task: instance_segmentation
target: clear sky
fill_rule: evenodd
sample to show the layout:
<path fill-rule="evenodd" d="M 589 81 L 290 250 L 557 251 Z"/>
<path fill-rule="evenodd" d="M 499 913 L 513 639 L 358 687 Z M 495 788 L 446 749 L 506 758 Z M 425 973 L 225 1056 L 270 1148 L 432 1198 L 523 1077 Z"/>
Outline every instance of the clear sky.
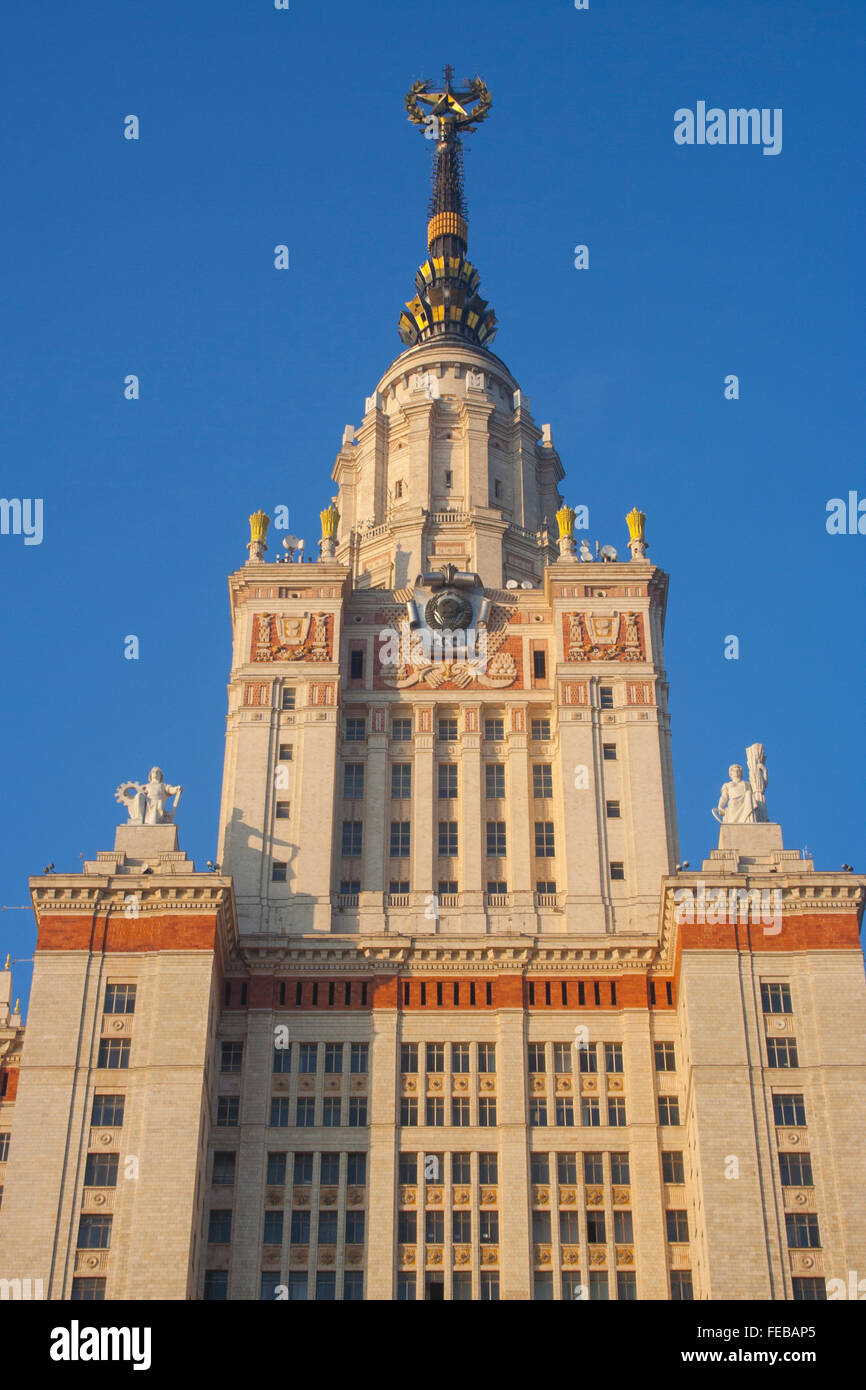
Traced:
<path fill-rule="evenodd" d="M 820 868 L 863 867 L 864 536 L 826 533 L 828 499 L 866 493 L 863 453 L 863 70 L 866 11 L 860 0 L 593 1 L 581 12 L 569 0 L 295 1 L 283 12 L 269 0 L 84 0 L 73 6 L 54 1 L 5 13 L 0 67 L 3 203 L 2 496 L 44 500 L 43 543 L 1 534 L 4 773 L 0 801 L 0 904 L 27 903 L 27 876 L 50 862 L 67 873 L 114 842 L 115 786 L 159 763 L 185 790 L 179 814 L 181 844 L 200 864 L 215 856 L 230 640 L 226 575 L 245 560 L 249 512 L 284 504 L 312 550 L 344 424 L 361 422 L 365 397 L 401 347 L 395 326 L 424 250 L 431 147 L 406 120 L 402 97 L 415 77 L 481 74 L 494 94 L 491 118 L 466 144 L 471 255 L 501 324 L 495 347 L 529 395 L 537 422 L 549 421 L 566 469 L 565 498 L 590 507 L 590 537 L 626 548 L 625 514 L 636 503 L 646 511 L 650 557 L 671 575 L 666 644 L 682 856 L 697 865 L 717 841 L 710 811 L 731 763 L 755 740 L 767 747 L 769 809 L 790 848 L 810 847 Z M 783 150 L 674 143 L 674 111 L 696 105 L 782 109 Z M 0 950 L 29 958 L 35 940 L 31 913 L 0 915 Z M 273 247 L 290 246 L 290 270 L 274 269 Z M 124 377 L 140 376 L 140 400 L 124 400 Z M 589 246 L 589 270 L 573 268 L 575 244 Z M 140 660 L 124 659 L 124 638 L 139 637 Z M 128 114 L 140 118 L 139 140 L 123 138 Z M 724 399 L 727 375 L 739 376 L 740 399 Z M 726 636 L 739 637 L 739 660 L 724 659 Z M 19 966 L 15 990 L 26 997 L 30 967 Z"/>

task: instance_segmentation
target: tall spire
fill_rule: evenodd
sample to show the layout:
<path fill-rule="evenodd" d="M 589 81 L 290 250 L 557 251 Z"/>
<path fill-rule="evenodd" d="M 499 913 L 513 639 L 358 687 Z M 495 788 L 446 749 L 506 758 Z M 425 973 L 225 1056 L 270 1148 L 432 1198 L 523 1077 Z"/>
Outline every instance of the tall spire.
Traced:
<path fill-rule="evenodd" d="M 415 278 L 416 297 L 408 302 L 399 322 L 400 339 L 408 346 L 442 335 L 453 335 L 487 346 L 496 333 L 496 314 L 478 294 L 479 274 L 466 257 L 468 233 L 464 195 L 461 134 L 473 132 L 489 112 L 493 100 L 484 82 L 478 76 L 457 91 L 452 84 L 453 72 L 450 65 L 445 68 L 443 89 L 431 92 L 431 81 L 415 81 L 405 99 L 410 122 L 424 128 L 426 137 L 436 140 L 428 226 L 428 258 L 419 268 Z"/>

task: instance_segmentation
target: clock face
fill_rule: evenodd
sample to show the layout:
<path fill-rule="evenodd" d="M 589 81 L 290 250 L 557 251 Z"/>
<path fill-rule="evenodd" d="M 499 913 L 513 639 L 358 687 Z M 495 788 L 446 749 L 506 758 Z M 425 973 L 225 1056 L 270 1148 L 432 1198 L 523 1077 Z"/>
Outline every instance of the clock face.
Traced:
<path fill-rule="evenodd" d="M 470 600 L 458 591 L 451 589 L 445 589 L 429 600 L 425 608 L 425 616 L 428 627 L 438 629 L 461 630 L 467 628 L 472 623 L 473 609 Z"/>

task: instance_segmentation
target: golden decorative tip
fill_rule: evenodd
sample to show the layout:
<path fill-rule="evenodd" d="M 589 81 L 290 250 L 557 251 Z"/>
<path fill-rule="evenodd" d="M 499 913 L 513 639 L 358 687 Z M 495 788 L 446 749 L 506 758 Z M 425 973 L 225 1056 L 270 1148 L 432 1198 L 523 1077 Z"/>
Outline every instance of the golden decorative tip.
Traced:
<path fill-rule="evenodd" d="M 270 522 L 269 516 L 260 510 L 250 516 L 251 542 L 256 543 L 265 543 L 267 532 Z"/>
<path fill-rule="evenodd" d="M 573 537 L 576 514 L 575 509 L 566 504 L 555 514 L 559 529 L 559 540 Z"/>
<path fill-rule="evenodd" d="M 323 540 L 331 540 L 336 539 L 340 515 L 335 503 L 332 501 L 327 508 L 320 512 L 320 516 Z"/>
<path fill-rule="evenodd" d="M 20 1015 L 20 997 L 17 997 L 15 1004 L 14 1011 L 13 1011 L 15 1015 Z"/>
<path fill-rule="evenodd" d="M 8 953 L 5 961 L 4 970 L 8 970 L 12 967 L 10 965 L 11 959 L 11 953 Z"/>
<path fill-rule="evenodd" d="M 628 526 L 630 539 L 632 541 L 643 541 L 645 538 L 645 529 L 646 515 L 636 507 L 625 517 L 626 522 Z"/>

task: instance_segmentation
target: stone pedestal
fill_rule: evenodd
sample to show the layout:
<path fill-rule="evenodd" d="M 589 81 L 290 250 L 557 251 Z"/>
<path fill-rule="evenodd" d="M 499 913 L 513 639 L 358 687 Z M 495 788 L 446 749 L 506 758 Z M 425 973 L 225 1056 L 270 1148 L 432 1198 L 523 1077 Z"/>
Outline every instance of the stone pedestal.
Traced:
<path fill-rule="evenodd" d="M 720 851 L 733 851 L 743 858 L 762 857 L 783 849 L 782 831 L 779 823 L 758 822 L 741 824 L 721 824 L 718 847 Z"/>
<path fill-rule="evenodd" d="M 123 852 L 131 859 L 147 860 L 164 854 L 178 851 L 178 833 L 176 824 L 170 823 L 159 825 L 137 825 L 125 824 L 117 827 L 114 848 L 116 852 Z"/>

